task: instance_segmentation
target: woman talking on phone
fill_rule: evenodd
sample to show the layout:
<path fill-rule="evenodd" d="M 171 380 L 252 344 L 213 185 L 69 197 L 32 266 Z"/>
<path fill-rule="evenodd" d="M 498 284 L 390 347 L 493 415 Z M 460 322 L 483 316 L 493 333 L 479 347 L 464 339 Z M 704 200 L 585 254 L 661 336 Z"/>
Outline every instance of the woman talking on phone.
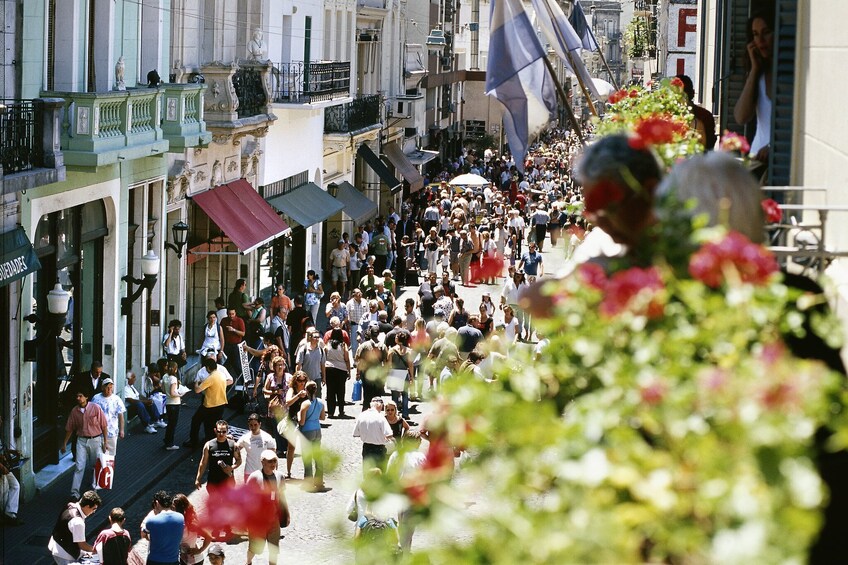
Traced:
<path fill-rule="evenodd" d="M 747 49 L 750 67 L 742 92 L 734 108 L 734 118 L 739 125 L 745 125 L 756 117 L 756 133 L 751 145 L 750 156 L 765 164 L 768 160 L 771 130 L 772 101 L 770 97 L 773 84 L 772 56 L 773 52 L 773 30 L 774 18 L 773 13 L 763 11 L 754 13 L 748 21 L 747 31 L 748 39 Z"/>

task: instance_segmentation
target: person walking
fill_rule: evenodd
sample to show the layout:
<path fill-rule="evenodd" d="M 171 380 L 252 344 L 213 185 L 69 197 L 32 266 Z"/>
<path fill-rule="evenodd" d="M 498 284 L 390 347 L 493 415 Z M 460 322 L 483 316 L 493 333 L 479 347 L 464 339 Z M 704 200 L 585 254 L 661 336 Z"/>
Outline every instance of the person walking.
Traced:
<path fill-rule="evenodd" d="M 169 322 L 167 333 L 164 335 L 162 343 L 164 352 L 168 361 L 174 361 L 180 368 L 186 365 L 187 361 L 187 357 L 184 338 L 180 333 L 181 332 L 182 322 L 176 319 Z"/>
<path fill-rule="evenodd" d="M 302 403 L 306 400 L 307 394 L 305 388 L 309 377 L 303 371 L 298 371 L 293 374 L 291 380 L 291 384 L 286 393 L 285 404 L 287 412 L 286 429 L 286 435 L 293 438 L 295 430 L 297 430 L 299 423 L 298 417 Z M 289 440 L 286 453 L 287 463 L 287 469 L 286 478 L 291 479 L 291 469 L 293 464 L 295 453 L 295 443 Z"/>
<path fill-rule="evenodd" d="M 178 422 L 182 402 L 179 387 L 178 366 L 176 362 L 169 361 L 167 372 L 163 380 L 163 389 L 166 395 L 166 401 L 165 405 L 167 417 L 167 426 L 164 439 L 165 450 L 176 450 L 180 448 L 175 443 L 175 434 Z"/>
<path fill-rule="evenodd" d="M 354 287 L 351 292 L 351 299 L 346 303 L 346 308 L 350 325 L 349 335 L 351 351 L 355 356 L 358 344 L 361 340 L 360 333 L 360 322 L 364 314 L 369 313 L 369 306 L 368 301 L 363 298 L 362 291 L 358 287 Z"/>
<path fill-rule="evenodd" d="M 204 474 L 208 467 L 207 490 L 213 491 L 217 488 L 235 485 L 234 471 L 240 466 L 242 462 L 240 450 L 236 448 L 236 442 L 228 436 L 228 422 L 220 419 L 215 426 L 216 437 L 210 440 L 204 445 L 202 457 L 199 463 L 195 483 L 197 489 L 201 489 Z"/>
<path fill-rule="evenodd" d="M 185 526 L 185 519 L 183 515 L 173 509 L 173 495 L 164 491 L 159 491 L 154 495 L 153 510 L 153 516 L 147 517 L 142 526 L 142 534 L 149 539 L 149 547 L 146 565 L 178 565 L 180 561 L 180 548 Z"/>
<path fill-rule="evenodd" d="M 363 392 L 363 406 L 368 406 L 371 399 L 384 393 L 384 381 L 381 374 L 381 369 L 385 363 L 387 356 L 387 349 L 385 345 L 379 342 L 380 327 L 378 322 L 370 322 L 366 330 L 367 340 L 359 346 L 355 359 L 357 371 L 357 379 L 362 382 Z"/>
<path fill-rule="evenodd" d="M 94 396 L 91 402 L 99 406 L 106 417 L 107 423 L 107 436 L 104 451 L 114 457 L 116 455 L 117 439 L 124 439 L 125 429 L 125 416 L 126 408 L 124 403 L 118 396 L 114 394 L 114 384 L 111 378 L 102 379 L 102 392 Z"/>
<path fill-rule="evenodd" d="M 329 342 L 325 350 L 325 372 L 327 384 L 327 408 L 330 418 L 333 418 L 338 406 L 338 418 L 345 418 L 344 410 L 345 404 L 344 398 L 346 381 L 350 378 L 351 362 L 350 350 L 344 341 L 343 331 L 338 328 L 331 331 Z"/>
<path fill-rule="evenodd" d="M 309 376 L 310 380 L 316 383 L 318 396 L 320 397 L 322 392 L 322 385 L 326 384 L 326 354 L 322 343 L 320 334 L 317 329 L 313 328 L 308 331 L 306 346 L 302 348 L 297 352 L 296 359 L 296 371 L 303 371 Z"/>
<path fill-rule="evenodd" d="M 202 405 L 204 429 L 206 430 L 206 440 L 210 440 L 214 435 L 215 423 L 222 419 L 224 410 L 227 404 L 226 388 L 228 383 L 226 378 L 218 368 L 216 361 L 210 357 L 205 357 L 203 361 L 203 368 L 207 370 L 208 376 L 201 383 L 195 384 L 195 392 L 199 394 L 205 392 Z M 191 438 L 193 442 L 196 438 Z"/>
<path fill-rule="evenodd" d="M 383 413 L 383 399 L 375 396 L 370 403 L 370 408 L 361 412 L 357 419 L 353 433 L 353 437 L 359 437 L 363 443 L 362 451 L 363 465 L 363 473 L 373 467 L 378 467 L 384 471 L 387 453 L 387 445 L 393 441 L 393 432 Z"/>
<path fill-rule="evenodd" d="M 260 453 L 261 467 L 246 477 L 246 484 L 264 491 L 276 508 L 276 514 L 273 518 L 269 517 L 267 527 L 252 529 L 248 532 L 249 542 L 246 565 L 252 565 L 253 557 L 264 552 L 267 541 L 269 553 L 268 559 L 269 565 L 276 565 L 279 553 L 280 533 L 280 528 L 289 526 L 290 520 L 290 513 L 285 494 L 285 480 L 281 472 L 278 468 L 278 458 L 275 452 L 270 449 Z"/>
<path fill-rule="evenodd" d="M 94 547 L 86 542 L 85 520 L 98 509 L 102 502 L 100 497 L 95 491 L 91 490 L 85 492 L 82 496 L 69 503 L 60 514 L 55 524 L 47 547 L 57 565 L 69 565 L 79 560 L 83 552 L 94 552 Z M 85 395 L 81 391 L 78 395 Z"/>
<path fill-rule="evenodd" d="M 306 384 L 306 399 L 301 405 L 298 416 L 299 428 L 306 441 L 302 448 L 304 471 L 304 489 L 313 492 L 323 491 L 325 487 L 323 481 L 323 464 L 320 452 L 321 446 L 321 432 L 320 421 L 326 419 L 326 408 L 322 399 L 317 396 L 317 383 L 311 381 Z"/>
<path fill-rule="evenodd" d="M 304 282 L 304 304 L 309 311 L 313 322 L 317 325 L 318 314 L 321 300 L 324 296 L 324 292 L 321 280 L 318 278 L 317 273 L 311 269 L 307 273 L 307 278 Z"/>
<path fill-rule="evenodd" d="M 90 402 L 84 391 L 80 390 L 76 395 L 77 406 L 71 412 L 66 423 L 66 434 L 60 448 L 60 453 L 64 454 L 69 440 L 72 434 L 76 434 L 76 449 L 75 470 L 72 482 L 71 495 L 74 499 L 80 499 L 80 487 L 87 467 L 94 464 L 100 456 L 107 442 L 108 428 L 106 416 L 99 406 Z M 93 488 L 97 488 L 94 480 L 92 480 Z"/>
<path fill-rule="evenodd" d="M 266 450 L 276 451 L 276 441 L 271 435 L 261 429 L 261 417 L 256 413 L 250 413 L 247 420 L 248 431 L 239 438 L 236 443 L 236 447 L 240 450 L 244 450 L 245 477 L 262 468 L 260 457 Z"/>

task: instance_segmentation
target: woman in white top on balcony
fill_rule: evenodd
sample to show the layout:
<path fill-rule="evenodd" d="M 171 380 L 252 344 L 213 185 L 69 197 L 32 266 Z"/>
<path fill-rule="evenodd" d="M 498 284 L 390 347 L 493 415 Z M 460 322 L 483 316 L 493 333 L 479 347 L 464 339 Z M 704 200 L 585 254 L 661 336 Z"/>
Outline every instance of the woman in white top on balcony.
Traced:
<path fill-rule="evenodd" d="M 739 125 L 744 125 L 756 117 L 756 133 L 751 145 L 750 156 L 763 163 L 768 161 L 771 132 L 772 101 L 769 94 L 773 91 L 773 71 L 772 67 L 774 14 L 766 12 L 757 12 L 749 19 L 747 30 L 749 42 L 747 48 L 751 68 L 744 85 L 742 93 L 734 108 L 734 118 Z"/>

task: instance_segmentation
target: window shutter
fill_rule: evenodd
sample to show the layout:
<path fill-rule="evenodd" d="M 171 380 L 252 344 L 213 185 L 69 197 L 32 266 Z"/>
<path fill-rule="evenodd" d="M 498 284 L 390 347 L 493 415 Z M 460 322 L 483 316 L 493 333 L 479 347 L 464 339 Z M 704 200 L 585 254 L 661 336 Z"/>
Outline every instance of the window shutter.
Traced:
<path fill-rule="evenodd" d="M 797 0 L 776 0 L 774 40 L 774 95 L 772 109 L 772 135 L 769 159 L 769 184 L 776 186 L 791 185 L 795 74 L 795 57 L 797 38 Z"/>
<path fill-rule="evenodd" d="M 736 102 L 740 96 L 746 79 L 747 43 L 746 28 L 749 15 L 749 0 L 726 0 L 723 28 L 721 67 L 716 80 L 720 82 L 720 132 L 727 130 L 740 134 L 745 134 L 745 126 L 737 125 L 733 117 L 733 110 Z"/>
<path fill-rule="evenodd" d="M 46 90 L 52 90 L 55 88 L 55 47 L 56 25 L 56 0 L 49 0 L 48 4 L 47 41 L 47 79 Z"/>

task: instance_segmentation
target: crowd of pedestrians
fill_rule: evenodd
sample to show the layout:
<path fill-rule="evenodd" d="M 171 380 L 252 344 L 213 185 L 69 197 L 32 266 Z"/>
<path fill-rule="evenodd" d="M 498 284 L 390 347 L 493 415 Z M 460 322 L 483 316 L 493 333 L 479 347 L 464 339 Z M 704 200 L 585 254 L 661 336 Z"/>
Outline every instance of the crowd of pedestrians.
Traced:
<path fill-rule="evenodd" d="M 198 349 L 200 366 L 189 383 L 182 374 L 188 351 L 179 320 L 171 320 L 162 340 L 162 358 L 145 369 L 141 383 L 129 372 L 123 400 L 114 391 L 114 384 L 98 362 L 71 382 L 74 405 L 67 422 L 65 444 L 74 437 L 76 465 L 70 503 L 58 521 L 50 549 L 58 563 L 79 557 L 79 551 L 122 551 L 130 546 L 121 509 L 111 511 L 109 532 L 92 547 L 77 539 L 83 519 L 100 504 L 95 476 L 90 490 L 81 495 L 83 475 L 104 452 L 114 457 L 130 416 L 138 415 L 144 433 L 155 434 L 164 427 L 163 449 L 179 450 L 179 416 L 183 396 L 191 390 L 202 396 L 201 405 L 185 428 L 184 448 L 203 448 L 194 486 L 207 489 L 212 506 L 219 491 L 235 486 L 236 469 L 244 464 L 245 483 L 256 482 L 285 508 L 284 484 L 292 478 L 296 448 L 302 455 L 304 487 L 308 492 L 326 492 L 321 442 L 325 419 L 347 419 L 345 387 L 354 378 L 363 409 L 355 421 L 354 436 L 362 442 L 363 472 L 385 472 L 396 443 L 406 440 L 416 445 L 428 437 L 426 422 L 416 422 L 417 404 L 437 395 L 440 384 L 462 372 L 483 379 L 494 379 L 493 359 L 507 356 L 517 343 L 541 338 L 519 305 L 521 292 L 546 272 L 542 250 L 583 233 L 578 191 L 569 177 L 579 143 L 568 132 L 552 131 L 530 152 L 522 174 L 509 155 L 465 150 L 422 190 L 405 200 L 399 210 L 356 227 L 352 237 L 345 232 L 329 256 L 330 280 L 326 286 L 316 272 L 309 271 L 301 289 L 290 298 L 279 284 L 269 304 L 249 298 L 244 278 L 208 312 Z M 141 531 L 152 542 L 148 563 L 199 562 L 204 554 L 217 557 L 211 542 L 231 534 L 228 525 L 204 530 L 186 496 L 159 492 L 153 497 L 153 508 Z M 235 438 L 223 416 L 234 384 L 240 383 L 248 390 L 248 432 Z M 280 529 L 252 531 L 248 562 L 269 543 L 275 557 Z M 491 180 L 486 187 L 460 187 L 449 184 L 453 177 L 466 171 Z M 355 499 L 357 531 L 368 530 L 368 507 Z M 488 286 L 479 303 L 469 304 L 465 288 Z M 420 457 L 408 457 L 397 464 L 412 469 Z M 411 529 L 398 538 L 405 549 L 411 544 Z M 253 381 L 243 380 L 245 363 L 252 369 Z M 403 516 L 393 516 L 394 524 L 403 523 Z"/>

